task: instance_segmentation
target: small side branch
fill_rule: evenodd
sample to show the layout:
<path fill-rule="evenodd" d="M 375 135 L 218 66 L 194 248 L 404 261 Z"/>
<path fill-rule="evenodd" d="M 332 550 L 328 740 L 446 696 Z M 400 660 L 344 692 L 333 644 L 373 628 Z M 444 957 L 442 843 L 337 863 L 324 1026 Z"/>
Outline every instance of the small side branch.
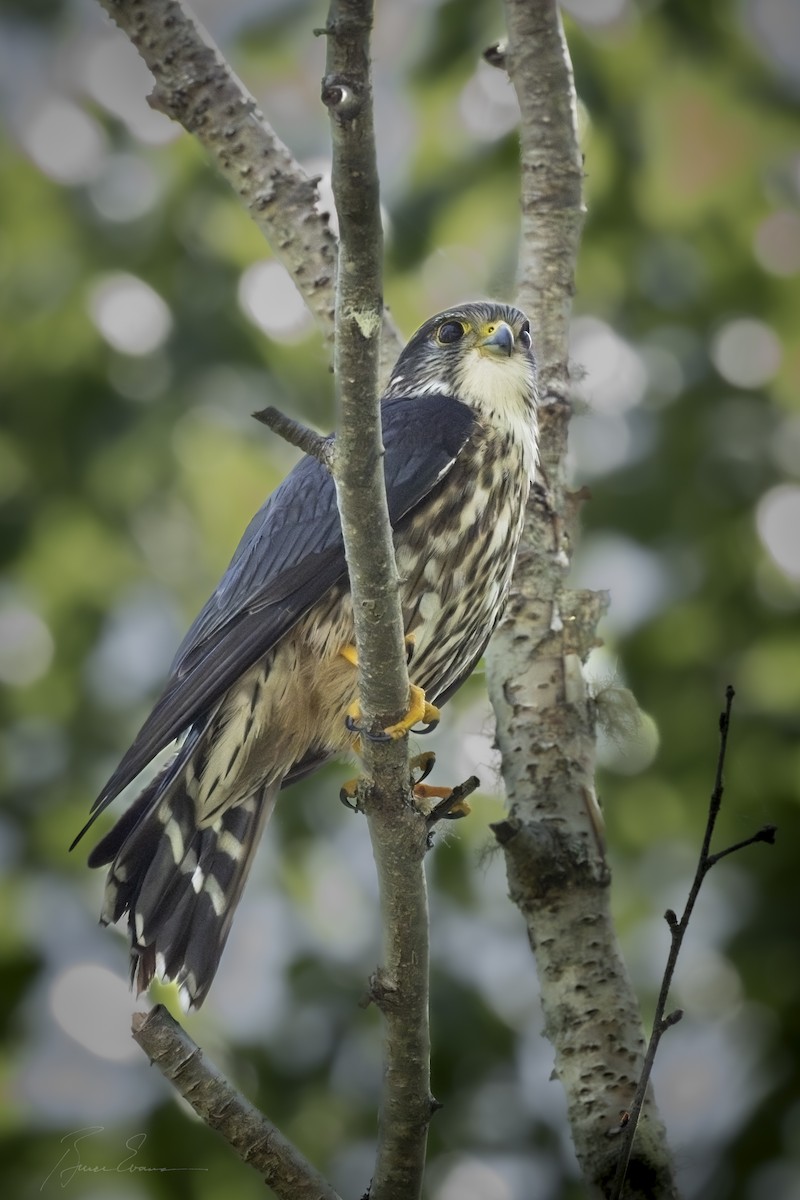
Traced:
<path fill-rule="evenodd" d="M 264 409 L 253 413 L 253 418 L 268 427 L 286 441 L 315 458 L 330 470 L 334 456 L 334 442 L 332 438 L 321 435 L 272 406 L 268 406 Z"/>
<path fill-rule="evenodd" d="M 318 180 L 308 175 L 271 128 L 250 92 L 232 70 L 209 35 L 182 0 L 98 0 L 132 42 L 157 81 L 149 103 L 179 123 L 201 143 L 223 177 L 230 184 L 296 284 L 311 312 L 330 341 L 334 334 L 334 284 L 337 266 L 337 245 L 326 215 L 319 210 Z M 382 378 L 386 378 L 403 343 L 389 315 L 382 314 L 383 332 Z"/>
<path fill-rule="evenodd" d="M 258 1171 L 268 1186 L 283 1200 L 341 1200 L 338 1194 L 282 1133 L 243 1097 L 205 1056 L 200 1049 L 163 1006 L 159 1005 L 147 1014 L 135 1013 L 132 1025 L 133 1037 L 165 1077 L 188 1102 L 202 1120 L 224 1138 L 240 1158 Z"/>
<path fill-rule="evenodd" d="M 723 858 L 757 842 L 774 843 L 776 831 L 775 826 L 764 826 L 750 837 L 734 844 L 719 852 L 711 854 L 710 847 L 724 792 L 723 780 L 733 699 L 735 695 L 733 687 L 726 688 L 726 705 L 719 719 L 720 741 L 714 786 L 712 791 L 703 842 L 695 874 L 681 918 L 671 909 L 664 914 L 670 930 L 671 945 L 656 1006 L 652 1031 L 646 1052 L 644 1065 L 631 1108 L 625 1115 L 621 1131 L 623 1139 L 611 1195 L 613 1200 L 621 1200 L 626 1175 L 636 1133 L 656 1054 L 663 1034 L 683 1017 L 682 1010 L 678 1009 L 666 1014 L 666 1005 L 678 958 L 701 886 L 710 869 Z"/>

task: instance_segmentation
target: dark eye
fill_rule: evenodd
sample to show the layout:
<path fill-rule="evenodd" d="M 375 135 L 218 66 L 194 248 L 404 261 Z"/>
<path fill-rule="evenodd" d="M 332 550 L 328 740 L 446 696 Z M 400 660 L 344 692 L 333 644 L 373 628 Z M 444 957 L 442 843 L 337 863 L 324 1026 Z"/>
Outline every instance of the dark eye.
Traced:
<path fill-rule="evenodd" d="M 463 337 L 465 330 L 462 323 L 455 321 L 442 323 L 437 332 L 437 340 L 443 344 L 455 343 Z"/>
<path fill-rule="evenodd" d="M 525 349 L 531 349 L 532 341 L 530 329 L 530 323 L 526 320 L 523 325 L 520 334 L 520 341 Z"/>

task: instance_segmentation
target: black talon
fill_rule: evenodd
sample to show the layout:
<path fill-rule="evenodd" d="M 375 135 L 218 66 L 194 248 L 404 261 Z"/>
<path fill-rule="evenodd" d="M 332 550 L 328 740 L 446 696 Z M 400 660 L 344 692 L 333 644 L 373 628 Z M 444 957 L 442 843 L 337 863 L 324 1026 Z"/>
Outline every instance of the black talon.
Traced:
<path fill-rule="evenodd" d="M 449 811 L 453 802 L 451 796 L 442 801 L 440 805 L 435 808 L 430 815 L 430 820 L 437 821 L 441 819 L 448 820 L 457 820 L 462 819 L 468 815 L 463 811 Z M 439 809 L 446 810 L 440 812 Z"/>
<path fill-rule="evenodd" d="M 393 741 L 391 735 L 381 731 L 377 733 L 373 733 L 362 729 L 360 732 L 362 737 L 366 737 L 370 741 L 376 743 L 383 743 Z"/>
<path fill-rule="evenodd" d="M 468 814 L 464 811 L 452 811 L 454 807 L 458 805 L 476 790 L 481 785 L 477 776 L 471 776 L 467 780 L 453 788 L 451 794 L 440 801 L 426 819 L 430 830 L 440 820 L 459 820 Z"/>
<path fill-rule="evenodd" d="M 408 731 L 416 736 L 424 736 L 434 731 L 439 726 L 439 719 L 435 720 L 423 725 L 421 728 L 415 727 Z"/>
<path fill-rule="evenodd" d="M 355 812 L 359 812 L 360 810 L 357 802 L 352 802 L 346 789 L 344 787 L 340 789 L 339 796 L 340 802 L 351 811 Z"/>
<path fill-rule="evenodd" d="M 349 713 L 345 717 L 345 724 L 346 728 L 349 732 L 373 742 L 381 743 L 393 740 L 390 735 L 384 732 L 373 733 L 365 729 L 360 725 L 356 721 Z"/>
<path fill-rule="evenodd" d="M 421 783 L 431 774 L 436 762 L 436 755 L 432 751 L 418 756 L 412 763 L 412 781 L 414 787 Z M 419 778 L 413 779 L 413 771 L 415 768 L 421 771 Z M 419 761 L 424 758 L 426 761 L 424 765 Z"/>

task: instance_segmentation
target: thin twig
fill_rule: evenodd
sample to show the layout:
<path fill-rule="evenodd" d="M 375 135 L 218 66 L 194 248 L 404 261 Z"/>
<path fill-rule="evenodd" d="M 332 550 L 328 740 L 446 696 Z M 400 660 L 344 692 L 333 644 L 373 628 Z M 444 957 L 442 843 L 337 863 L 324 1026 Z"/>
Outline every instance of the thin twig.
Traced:
<path fill-rule="evenodd" d="M 333 149 L 332 181 L 340 231 L 335 369 L 339 414 L 334 470 L 349 570 L 358 656 L 360 701 L 366 729 L 384 727 L 404 715 L 410 693 L 393 547 L 384 484 L 380 412 L 377 401 L 377 367 L 382 305 L 382 236 L 373 128 L 369 59 L 372 12 L 371 0 L 332 0 L 326 27 L 328 50 L 321 95 L 330 112 Z M 379 745 L 363 738 L 368 784 L 361 789 L 378 874 L 384 963 L 376 973 L 370 993 L 385 1017 L 384 1074 L 375 1166 L 369 1192 L 371 1200 L 415 1200 L 421 1193 L 432 1101 L 429 1082 L 430 1041 L 428 1020 L 429 926 L 423 863 L 427 839 L 426 821 L 410 804 L 407 738 Z"/>
<path fill-rule="evenodd" d="M 664 916 L 670 929 L 671 945 L 654 1014 L 653 1027 L 647 1048 L 643 1069 L 630 1109 L 625 1114 L 624 1126 L 619 1130 L 623 1138 L 610 1200 L 621 1200 L 633 1144 L 654 1062 L 662 1035 L 684 1015 L 680 1009 L 665 1015 L 667 1001 L 680 951 L 701 886 L 710 869 L 724 857 L 756 842 L 774 843 L 776 830 L 774 826 L 765 826 L 750 837 L 732 845 L 715 854 L 710 854 L 710 846 L 725 790 L 723 781 L 732 706 L 735 693 L 731 685 L 726 688 L 726 705 L 719 719 L 720 740 L 716 770 L 702 846 L 695 874 L 680 921 L 673 910 L 668 909 Z"/>
<path fill-rule="evenodd" d="M 330 470 L 334 455 L 334 440 L 330 437 L 324 437 L 303 424 L 297 421 L 273 406 L 268 406 L 262 410 L 252 413 L 252 417 L 269 428 L 290 444 L 302 450 L 319 461 Z"/>
<path fill-rule="evenodd" d="M 725 849 L 710 856 L 707 864 L 709 868 L 725 857 L 753 844 L 759 843 L 774 844 L 778 827 L 771 825 L 766 825 L 749 837 L 731 845 Z"/>
<path fill-rule="evenodd" d="M 338 1194 L 278 1129 L 241 1095 L 208 1059 L 180 1025 L 174 1020 L 163 1006 L 158 1005 L 147 1014 L 135 1013 L 132 1022 L 133 1037 L 165 1077 L 188 1102 L 203 1121 L 222 1136 L 233 1148 L 242 1160 L 256 1169 L 263 1177 L 266 1184 L 283 1200 L 341 1200 Z"/>
<path fill-rule="evenodd" d="M 479 777 L 472 775 L 464 782 L 453 787 L 449 795 L 441 800 L 425 818 L 430 829 L 442 819 L 450 820 L 466 816 L 470 810 L 468 805 L 464 805 L 464 801 L 480 787 Z M 459 807 L 463 811 L 456 811 Z"/>
<path fill-rule="evenodd" d="M 327 339 L 334 341 L 334 284 L 337 267 L 337 246 L 326 215 L 319 209 L 318 179 L 309 176 L 279 139 L 259 109 L 253 96 L 239 79 L 183 0 L 98 0 L 136 47 L 157 82 L 150 104 L 180 124 L 200 142 L 219 171 L 235 191 L 278 258 L 287 269 Z M 386 380 L 403 342 L 388 314 L 383 314 L 381 378 Z"/>

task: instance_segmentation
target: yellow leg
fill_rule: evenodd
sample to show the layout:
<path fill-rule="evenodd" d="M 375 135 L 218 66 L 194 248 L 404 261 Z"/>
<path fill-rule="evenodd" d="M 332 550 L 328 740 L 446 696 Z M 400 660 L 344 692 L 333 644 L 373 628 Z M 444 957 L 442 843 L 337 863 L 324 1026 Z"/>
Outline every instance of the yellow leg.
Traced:
<path fill-rule="evenodd" d="M 339 654 L 354 666 L 358 666 L 358 658 L 357 649 L 354 644 L 348 644 L 339 651 Z M 410 633 L 405 636 L 406 656 L 407 663 L 410 663 L 416 642 L 416 634 Z"/>
<path fill-rule="evenodd" d="M 358 662 L 357 650 L 355 645 L 349 644 L 339 651 L 340 655 L 354 666 L 357 666 Z"/>

